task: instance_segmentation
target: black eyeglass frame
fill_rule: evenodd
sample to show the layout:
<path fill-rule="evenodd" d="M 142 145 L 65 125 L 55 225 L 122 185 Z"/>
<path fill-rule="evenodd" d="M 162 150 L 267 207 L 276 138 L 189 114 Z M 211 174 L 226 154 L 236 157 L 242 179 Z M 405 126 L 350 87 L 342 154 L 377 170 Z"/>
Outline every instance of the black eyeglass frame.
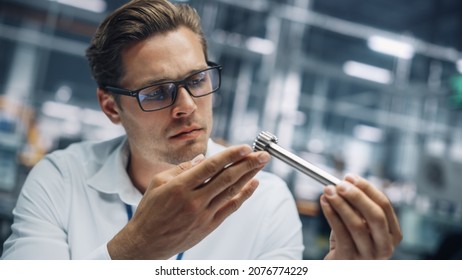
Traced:
<path fill-rule="evenodd" d="M 169 107 L 173 105 L 176 101 L 178 91 L 181 85 L 185 88 L 189 95 L 195 98 L 203 97 L 211 94 L 219 90 L 221 86 L 221 76 L 222 66 L 216 63 L 210 61 L 206 61 L 209 67 L 205 69 L 197 71 L 189 75 L 185 78 L 181 80 L 171 81 L 167 81 L 151 84 L 135 90 L 130 90 L 117 87 L 109 86 L 105 86 L 104 89 L 110 92 L 115 94 L 128 96 L 136 98 L 140 107 L 142 111 L 147 112 L 151 112 L 161 110 Z M 142 105 L 139 97 L 139 93 L 143 90 L 147 88 L 159 85 L 168 84 L 175 84 L 176 90 L 173 95 L 172 102 L 170 105 L 162 107 L 157 109 L 149 110 L 144 109 Z M 218 69 L 218 84 L 216 88 L 209 93 L 203 95 L 197 96 L 191 93 L 187 86 L 186 81 L 193 76 L 197 74 L 212 69 Z"/>

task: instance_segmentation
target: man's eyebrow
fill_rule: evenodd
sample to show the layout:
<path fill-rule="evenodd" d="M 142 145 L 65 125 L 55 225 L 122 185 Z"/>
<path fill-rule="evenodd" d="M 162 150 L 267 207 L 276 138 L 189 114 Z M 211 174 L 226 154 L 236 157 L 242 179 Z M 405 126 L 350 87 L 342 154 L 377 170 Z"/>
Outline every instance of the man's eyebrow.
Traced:
<path fill-rule="evenodd" d="M 175 79 L 165 77 L 147 80 L 148 81 L 143 82 L 139 88 L 141 88 L 149 86 L 155 84 L 167 82 L 171 82 L 185 79 L 187 77 L 194 74 L 195 73 L 206 70 L 208 67 L 207 65 L 205 68 L 203 67 L 191 70 L 182 77 L 183 78 Z"/>

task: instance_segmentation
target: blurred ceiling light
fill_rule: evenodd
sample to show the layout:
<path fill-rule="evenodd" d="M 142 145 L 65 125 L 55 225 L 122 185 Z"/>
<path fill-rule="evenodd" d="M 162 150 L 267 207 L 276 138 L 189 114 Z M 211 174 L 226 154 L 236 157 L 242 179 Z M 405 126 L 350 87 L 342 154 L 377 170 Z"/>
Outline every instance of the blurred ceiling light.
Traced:
<path fill-rule="evenodd" d="M 49 0 L 51 1 L 55 1 L 62 4 L 86 10 L 93 12 L 100 13 L 105 12 L 107 8 L 107 3 L 103 0 Z"/>
<path fill-rule="evenodd" d="M 383 131 L 380 129 L 376 127 L 369 126 L 360 124 L 361 125 L 356 125 L 353 130 L 353 133 L 355 137 L 361 140 L 372 142 L 380 142 L 383 138 Z"/>
<path fill-rule="evenodd" d="M 42 108 L 41 109 L 43 114 L 50 117 L 67 120 L 74 120 L 79 119 L 80 114 L 81 110 L 79 107 L 72 105 L 60 103 L 52 101 L 47 101 L 42 104 Z"/>
<path fill-rule="evenodd" d="M 343 65 L 343 70 L 346 74 L 351 76 L 368 80 L 384 84 L 390 84 L 393 79 L 391 72 L 389 70 L 353 61 L 348 61 Z"/>
<path fill-rule="evenodd" d="M 307 147 L 310 152 L 319 154 L 323 152 L 325 148 L 325 141 L 320 140 L 320 139 L 315 138 L 309 140 L 308 143 Z"/>
<path fill-rule="evenodd" d="M 87 108 L 86 108 L 82 110 L 82 121 L 84 124 L 103 127 L 111 126 L 113 125 L 102 111 L 95 110 Z"/>
<path fill-rule="evenodd" d="M 369 48 L 375 51 L 405 59 L 410 59 L 414 56 L 415 48 L 410 44 L 405 42 L 399 41 L 392 39 L 379 36 L 371 36 L 368 41 Z"/>
<path fill-rule="evenodd" d="M 66 103 L 71 99 L 73 93 L 72 88 L 66 85 L 63 85 L 59 87 L 55 94 L 55 100 L 59 102 Z"/>
<path fill-rule="evenodd" d="M 274 52 L 275 48 L 274 44 L 271 40 L 255 37 L 251 37 L 247 39 L 245 44 L 247 48 L 248 49 L 254 52 L 263 54 L 264 55 L 268 55 Z"/>
<path fill-rule="evenodd" d="M 462 59 L 459 59 L 456 63 L 457 70 L 461 73 L 462 73 Z"/>

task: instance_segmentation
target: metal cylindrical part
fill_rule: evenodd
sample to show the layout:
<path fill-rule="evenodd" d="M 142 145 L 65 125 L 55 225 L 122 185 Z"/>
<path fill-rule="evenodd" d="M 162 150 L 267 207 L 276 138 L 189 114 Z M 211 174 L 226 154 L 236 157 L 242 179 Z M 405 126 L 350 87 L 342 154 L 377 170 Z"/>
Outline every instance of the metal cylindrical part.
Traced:
<path fill-rule="evenodd" d="M 275 157 L 281 160 L 287 164 L 293 167 L 304 174 L 309 176 L 322 184 L 327 185 L 337 185 L 342 181 L 332 175 L 318 167 L 308 162 L 292 153 L 277 145 L 277 137 L 271 133 L 262 131 L 256 139 L 253 146 L 255 150 L 266 150 L 270 154 Z"/>
<path fill-rule="evenodd" d="M 336 185 L 341 182 L 339 179 L 325 171 L 310 163 L 306 161 L 292 153 L 284 149 L 278 145 L 270 142 L 266 149 L 268 153 L 277 158 L 301 172 L 307 175 L 316 180 L 322 184 L 327 185 Z"/>

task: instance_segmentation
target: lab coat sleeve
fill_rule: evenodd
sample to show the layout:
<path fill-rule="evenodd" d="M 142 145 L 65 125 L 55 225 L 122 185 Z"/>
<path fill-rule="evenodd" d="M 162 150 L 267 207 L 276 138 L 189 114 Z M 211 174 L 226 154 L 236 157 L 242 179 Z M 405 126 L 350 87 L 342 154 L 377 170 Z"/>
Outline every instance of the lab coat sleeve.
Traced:
<path fill-rule="evenodd" d="M 111 260 L 107 247 L 107 244 L 104 244 L 98 248 L 87 256 L 86 259 L 93 260 Z"/>
<path fill-rule="evenodd" d="M 30 260 L 37 259 L 53 260 L 62 259 L 72 259 L 71 250 L 68 243 L 67 228 L 70 198 L 69 182 L 65 181 L 70 177 L 66 173 L 67 168 L 60 168 L 52 158 L 48 157 L 41 161 L 32 169 L 23 186 L 13 213 L 14 221 L 11 229 L 12 233 L 4 244 L 4 251 L 1 259 L 26 259 Z M 105 243 L 88 256 L 88 258 L 97 259 L 109 259 Z"/>
<path fill-rule="evenodd" d="M 65 222 L 66 210 L 64 206 L 66 202 L 66 198 L 64 188 L 62 187 L 65 183 L 64 176 L 54 164 L 49 159 L 44 159 L 33 168 L 25 182 L 18 198 L 16 206 L 13 212 L 14 221 L 11 229 L 12 233 L 4 245 L 4 252 L 2 258 L 7 259 L 70 259 L 69 249 L 66 240 Z"/>

